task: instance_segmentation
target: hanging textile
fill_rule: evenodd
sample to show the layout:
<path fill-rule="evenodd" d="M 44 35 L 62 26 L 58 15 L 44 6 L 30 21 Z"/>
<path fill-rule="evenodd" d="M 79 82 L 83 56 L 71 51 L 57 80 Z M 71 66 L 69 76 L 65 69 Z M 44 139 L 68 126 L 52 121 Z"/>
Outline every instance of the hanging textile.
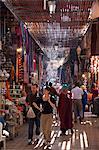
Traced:
<path fill-rule="evenodd" d="M 15 29 L 17 36 L 17 46 L 18 48 L 22 47 L 22 35 L 20 26 L 17 26 Z"/>
<path fill-rule="evenodd" d="M 39 58 L 39 78 L 40 84 L 42 79 L 43 73 L 43 68 L 42 59 L 42 55 L 40 53 Z"/>
<path fill-rule="evenodd" d="M 34 51 L 33 64 L 33 71 L 36 72 L 36 52 Z"/>
<path fill-rule="evenodd" d="M 32 72 L 33 68 L 31 67 L 33 66 L 32 63 L 32 39 L 30 35 L 29 38 L 29 72 Z"/>
<path fill-rule="evenodd" d="M 78 76 L 78 64 L 76 60 L 74 63 L 74 76 Z"/>
<path fill-rule="evenodd" d="M 29 54 L 29 36 L 28 29 L 26 29 L 26 53 Z"/>
<path fill-rule="evenodd" d="M 11 78 L 12 82 L 14 79 L 14 75 L 15 71 L 14 70 L 14 66 L 12 64 L 11 73 Z"/>
<path fill-rule="evenodd" d="M 27 67 L 27 53 L 24 57 L 24 83 L 29 83 L 29 77 Z"/>
<path fill-rule="evenodd" d="M 25 29 L 24 24 L 21 20 L 20 25 L 20 26 L 22 34 L 22 61 L 24 61 L 24 51 L 26 51 L 26 38 L 25 31 L 26 33 Z"/>
<path fill-rule="evenodd" d="M 61 72 L 61 82 L 62 84 L 66 82 L 66 77 L 64 65 Z"/>
<path fill-rule="evenodd" d="M 91 33 L 92 33 L 91 40 L 91 55 L 95 56 L 93 55 L 99 55 L 99 21 L 97 22 L 92 24 Z"/>

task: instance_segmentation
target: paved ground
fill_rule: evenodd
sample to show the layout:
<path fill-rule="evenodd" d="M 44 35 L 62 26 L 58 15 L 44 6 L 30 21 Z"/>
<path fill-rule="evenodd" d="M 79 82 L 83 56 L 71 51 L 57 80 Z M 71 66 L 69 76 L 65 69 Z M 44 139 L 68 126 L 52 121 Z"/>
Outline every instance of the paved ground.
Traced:
<path fill-rule="evenodd" d="M 69 130 L 66 134 L 66 136 L 60 136 L 59 126 L 59 122 L 54 121 L 53 124 L 53 128 L 51 136 L 52 138 L 51 142 L 52 146 L 52 150 L 99 150 L 99 118 L 93 117 L 89 115 L 88 114 L 84 121 L 82 125 L 79 124 L 79 121 L 78 123 L 74 125 L 74 132 L 72 136 Z M 7 150 L 31 150 L 38 149 L 36 150 L 46 149 L 46 147 L 42 147 L 43 141 L 43 136 L 41 132 L 40 139 L 37 145 L 35 143 L 32 145 L 27 145 L 27 125 L 24 125 L 21 129 L 19 135 L 14 140 L 10 141 L 7 142 Z M 34 138 L 36 138 L 35 136 Z"/>

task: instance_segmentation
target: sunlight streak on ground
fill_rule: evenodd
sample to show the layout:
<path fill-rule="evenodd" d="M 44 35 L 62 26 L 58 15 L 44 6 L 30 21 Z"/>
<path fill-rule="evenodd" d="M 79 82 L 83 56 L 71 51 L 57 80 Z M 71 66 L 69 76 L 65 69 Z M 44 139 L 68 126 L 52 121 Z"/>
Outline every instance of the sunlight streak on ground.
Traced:
<path fill-rule="evenodd" d="M 37 144 L 34 148 L 40 147 L 38 146 L 42 143 L 43 139 L 43 135 L 42 138 L 41 137 Z"/>
<path fill-rule="evenodd" d="M 54 135 L 50 143 L 52 145 L 55 141 L 55 137 L 56 139 L 57 134 L 54 134 Z"/>
<path fill-rule="evenodd" d="M 57 121 L 55 124 L 55 127 L 59 126 L 58 125 Z"/>
<path fill-rule="evenodd" d="M 71 138 L 67 143 L 66 150 L 71 150 Z"/>
<path fill-rule="evenodd" d="M 61 132 L 61 131 L 59 131 L 57 136 L 59 139 Z"/>
<path fill-rule="evenodd" d="M 75 143 L 75 130 L 72 136 L 72 143 L 74 146 Z"/>
<path fill-rule="evenodd" d="M 52 138 L 55 132 L 53 129 L 51 133 L 51 138 Z"/>
<path fill-rule="evenodd" d="M 79 134 L 77 129 L 76 131 L 76 140 L 80 139 L 79 138 Z"/>
<path fill-rule="evenodd" d="M 60 141 L 58 144 L 58 147 L 61 147 L 62 143 Z"/>
<path fill-rule="evenodd" d="M 67 129 L 66 134 L 67 136 L 69 133 Z"/>
<path fill-rule="evenodd" d="M 65 150 L 66 148 L 66 141 L 63 141 L 62 145 L 61 150 Z"/>
<path fill-rule="evenodd" d="M 87 136 L 85 131 L 83 131 L 84 141 L 86 149 L 87 147 L 88 149 L 88 141 Z"/>
<path fill-rule="evenodd" d="M 80 140 L 81 150 L 85 149 L 84 148 L 83 136 L 81 132 L 80 135 Z"/>
<path fill-rule="evenodd" d="M 40 147 L 42 147 L 44 142 L 44 138 L 40 145 Z"/>

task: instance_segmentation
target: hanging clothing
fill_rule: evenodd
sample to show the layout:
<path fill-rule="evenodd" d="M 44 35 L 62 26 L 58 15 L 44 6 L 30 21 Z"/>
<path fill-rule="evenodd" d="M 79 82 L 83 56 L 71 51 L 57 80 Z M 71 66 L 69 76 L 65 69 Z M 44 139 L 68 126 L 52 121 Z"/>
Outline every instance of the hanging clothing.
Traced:
<path fill-rule="evenodd" d="M 74 76 L 77 76 L 78 74 L 78 66 L 77 61 L 75 61 L 74 66 Z"/>

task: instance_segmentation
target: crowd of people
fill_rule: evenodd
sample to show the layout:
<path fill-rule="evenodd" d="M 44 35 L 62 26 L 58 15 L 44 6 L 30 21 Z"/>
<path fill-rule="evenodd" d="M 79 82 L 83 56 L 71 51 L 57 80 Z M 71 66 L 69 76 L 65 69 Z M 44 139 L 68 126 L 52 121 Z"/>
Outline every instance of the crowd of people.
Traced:
<path fill-rule="evenodd" d="M 56 118 L 60 123 L 61 136 L 65 135 L 67 130 L 69 129 L 71 130 L 71 134 L 73 134 L 73 125 L 79 121 L 80 125 L 83 122 L 84 116 L 86 110 L 86 106 L 91 105 L 93 106 L 92 113 L 96 113 L 99 117 L 99 99 L 98 92 L 99 92 L 97 87 L 96 84 L 93 84 L 91 89 L 91 93 L 92 95 L 90 99 L 91 99 L 89 104 L 88 100 L 88 92 L 85 86 L 83 85 L 79 85 L 78 81 L 75 84 L 71 89 L 68 84 L 64 83 L 59 93 L 53 86 L 51 82 L 47 83 L 42 92 L 37 84 L 33 84 L 27 85 L 27 84 L 23 87 L 25 87 L 22 92 L 23 94 L 23 98 L 26 104 L 24 108 L 23 114 L 25 117 L 25 119 L 28 123 L 28 144 L 30 145 L 34 143 L 34 138 L 33 134 L 35 129 L 36 140 L 37 138 L 36 142 L 38 142 L 40 137 L 40 133 L 43 132 L 44 138 L 44 143 L 43 145 L 48 147 L 49 148 L 50 148 L 51 138 L 51 134 L 53 119 L 53 113 L 56 117 Z M 4 118 L 0 116 L 0 121 L 4 126 Z"/>
<path fill-rule="evenodd" d="M 28 105 L 28 111 L 32 108 L 30 112 L 30 118 L 28 115 L 28 144 L 32 144 L 33 140 L 33 135 L 34 123 L 36 126 L 35 132 L 37 136 L 37 142 L 39 141 L 39 137 L 41 130 L 42 130 L 44 137 L 44 145 L 50 146 L 51 137 L 51 133 L 53 118 L 53 109 L 55 113 L 56 112 L 57 112 L 59 121 L 60 121 L 60 125 L 61 135 L 65 135 L 66 131 L 69 129 L 71 130 L 71 134 L 73 134 L 73 124 L 77 122 L 79 117 L 79 122 L 81 123 L 84 118 L 84 114 L 87 102 L 87 93 L 86 88 L 83 84 L 80 88 L 79 83 L 75 83 L 75 85 L 70 91 L 67 84 L 63 84 L 63 85 L 61 90 L 59 94 L 52 85 L 52 83 L 48 83 L 50 84 L 47 84 L 42 93 L 40 93 L 39 88 L 37 84 L 34 84 L 30 86 L 26 86 L 25 90 L 26 92 L 26 101 Z M 95 86 L 94 88 L 95 84 L 92 89 L 93 94 L 92 99 L 92 104 L 93 102 L 95 97 L 98 96 L 97 90 Z M 31 113 L 34 113 L 32 116 Z M 73 114 L 74 112 L 74 116 L 73 118 Z"/>

